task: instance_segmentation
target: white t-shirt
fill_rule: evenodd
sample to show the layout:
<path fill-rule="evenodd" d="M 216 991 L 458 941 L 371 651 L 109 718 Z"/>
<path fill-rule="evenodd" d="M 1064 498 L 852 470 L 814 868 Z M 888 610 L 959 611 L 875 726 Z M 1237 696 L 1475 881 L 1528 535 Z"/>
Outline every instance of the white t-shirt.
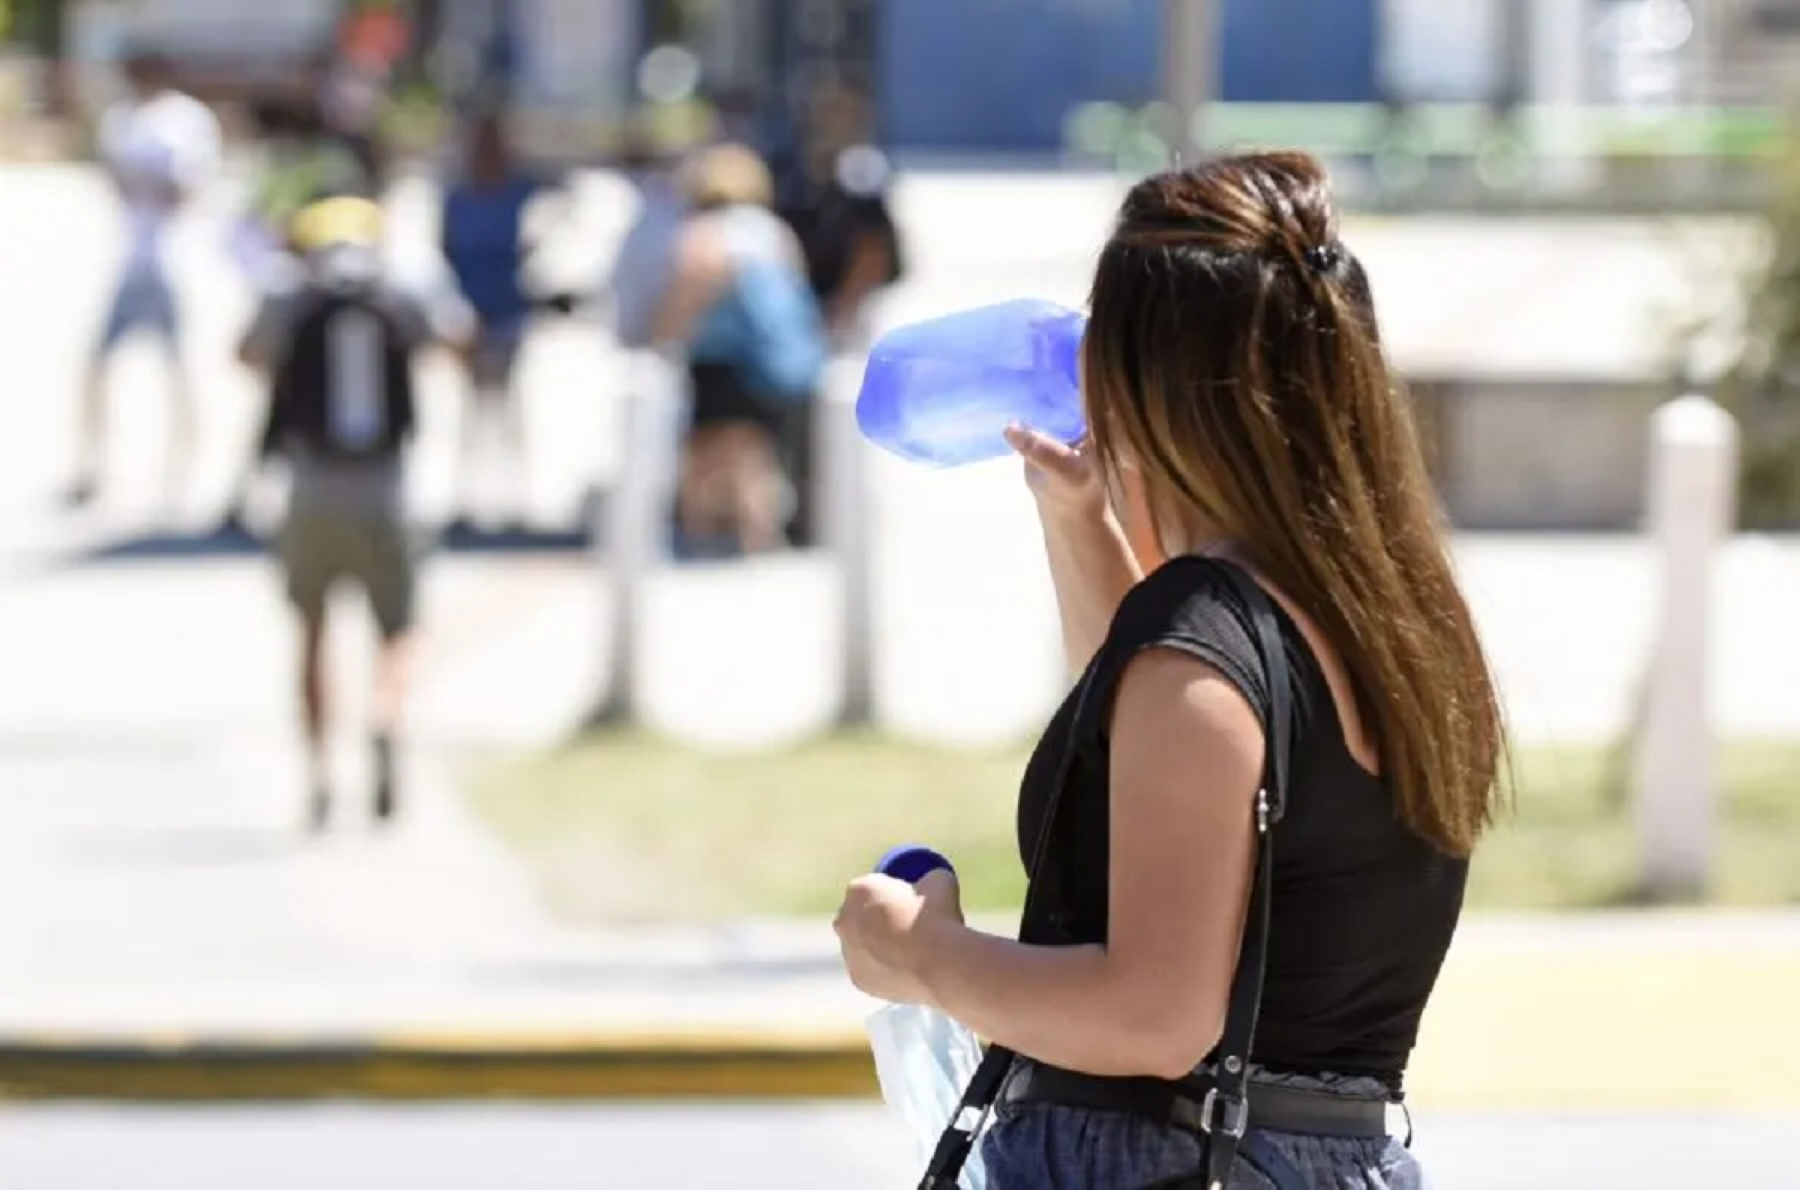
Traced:
<path fill-rule="evenodd" d="M 129 259 L 132 268 L 159 268 L 164 235 L 175 214 L 177 201 L 207 183 L 220 166 L 222 134 L 218 121 L 204 103 L 172 90 L 141 101 L 124 101 L 108 109 L 101 118 L 98 140 L 100 156 L 120 183 L 127 207 L 130 240 Z"/>

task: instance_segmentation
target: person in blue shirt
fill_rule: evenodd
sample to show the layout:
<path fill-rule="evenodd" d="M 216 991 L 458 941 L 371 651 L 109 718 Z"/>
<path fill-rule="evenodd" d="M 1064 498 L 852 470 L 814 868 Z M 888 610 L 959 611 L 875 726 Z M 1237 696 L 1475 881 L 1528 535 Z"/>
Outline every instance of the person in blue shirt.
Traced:
<path fill-rule="evenodd" d="M 494 113 L 477 116 L 470 129 L 463 178 L 446 192 L 442 214 L 441 250 L 459 291 L 480 322 L 470 366 L 474 402 L 470 423 L 497 418 L 502 422 L 509 461 L 516 477 L 523 465 L 524 433 L 519 405 L 512 391 L 516 363 L 536 303 L 525 287 L 521 272 L 533 247 L 526 230 L 527 209 L 549 185 L 545 180 L 519 166 L 502 119 Z M 474 435 L 464 433 L 464 479 Z"/>
<path fill-rule="evenodd" d="M 686 354 L 692 404 L 677 486 L 677 521 L 683 548 L 758 553 L 786 545 L 785 525 L 792 510 L 792 486 L 778 451 L 783 425 L 814 398 L 830 349 L 827 327 L 808 281 L 803 250 L 790 228 L 771 209 L 773 184 L 762 158 L 745 146 L 724 143 L 701 151 L 683 165 L 677 181 L 686 212 L 673 246 L 673 266 L 652 332 L 657 348 Z"/>

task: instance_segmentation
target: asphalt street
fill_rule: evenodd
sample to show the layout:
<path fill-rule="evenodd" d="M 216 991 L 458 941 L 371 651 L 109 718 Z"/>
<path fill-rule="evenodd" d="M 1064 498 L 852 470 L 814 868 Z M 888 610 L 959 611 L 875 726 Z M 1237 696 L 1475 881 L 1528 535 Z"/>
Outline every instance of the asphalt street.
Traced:
<path fill-rule="evenodd" d="M 903 1138 L 878 1106 L 846 1105 L 608 1107 L 508 1105 L 415 1108 L 330 1104 L 306 1107 L 211 1110 L 106 1107 L 10 1107 L 0 1110 L 0 1184 L 10 1190 L 598 1190 L 673 1186 L 685 1190 L 907 1190 L 912 1169 Z M 1421 1116 L 1415 1148 L 1427 1164 L 1432 1190 L 1660 1190 L 1703 1186 L 1751 1190 L 1788 1190 L 1800 1184 L 1790 1153 L 1800 1119 L 1622 1116 L 1574 1118 Z"/>

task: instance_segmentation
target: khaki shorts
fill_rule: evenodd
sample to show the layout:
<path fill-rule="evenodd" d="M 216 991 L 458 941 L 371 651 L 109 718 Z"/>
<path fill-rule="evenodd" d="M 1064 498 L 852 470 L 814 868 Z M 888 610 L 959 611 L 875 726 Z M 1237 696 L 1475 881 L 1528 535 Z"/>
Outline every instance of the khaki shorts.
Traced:
<path fill-rule="evenodd" d="M 418 564 L 417 547 L 401 514 L 371 514 L 319 508 L 292 509 L 278 539 L 277 548 L 289 598 L 302 617 L 315 623 L 323 618 L 331 591 L 339 579 L 349 579 L 366 590 L 382 639 L 391 639 L 411 629 L 414 621 Z"/>

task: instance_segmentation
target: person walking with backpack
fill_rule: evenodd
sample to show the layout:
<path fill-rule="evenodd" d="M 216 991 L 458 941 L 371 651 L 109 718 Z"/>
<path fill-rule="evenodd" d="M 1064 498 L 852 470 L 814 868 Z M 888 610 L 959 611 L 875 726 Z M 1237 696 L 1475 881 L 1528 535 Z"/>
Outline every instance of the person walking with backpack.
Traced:
<path fill-rule="evenodd" d="M 341 579 L 364 589 L 380 635 L 370 740 L 373 766 L 373 813 L 378 822 L 393 819 L 399 806 L 395 750 L 403 713 L 415 616 L 418 560 L 404 507 L 405 451 L 416 424 L 413 362 L 434 343 L 465 350 L 473 336 L 474 316 L 448 292 L 433 293 L 431 302 L 402 291 L 382 277 L 379 254 L 383 212 L 368 199 L 341 195 L 313 203 L 294 217 L 290 240 L 296 251 L 296 274 L 267 294 L 239 348 L 242 362 L 267 373 L 271 387 L 268 438 L 291 467 L 289 507 L 276 544 L 288 596 L 299 616 L 301 693 L 310 782 L 308 817 L 314 831 L 326 827 L 333 808 L 324 645 L 329 597 Z"/>

